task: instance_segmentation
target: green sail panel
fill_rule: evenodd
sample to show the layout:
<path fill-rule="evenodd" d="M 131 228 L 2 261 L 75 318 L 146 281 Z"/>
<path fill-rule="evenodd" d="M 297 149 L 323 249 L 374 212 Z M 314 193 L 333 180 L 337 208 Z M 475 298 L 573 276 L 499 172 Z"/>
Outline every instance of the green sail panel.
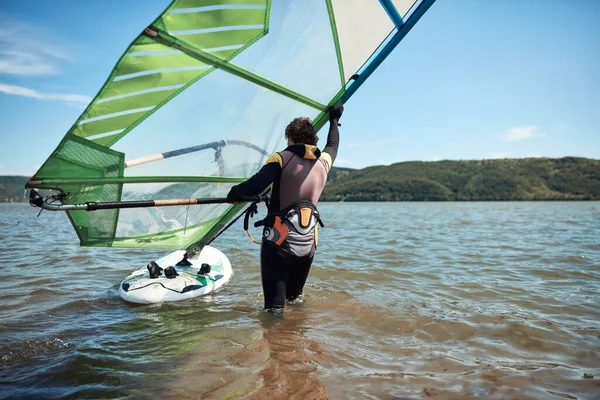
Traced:
<path fill-rule="evenodd" d="M 141 110 L 137 109 L 135 110 L 124 110 L 120 112 L 127 112 L 127 114 L 119 115 L 110 114 L 101 116 L 105 118 L 90 121 L 92 120 L 83 120 L 72 133 L 78 136 L 85 137 L 93 136 L 104 133 L 127 128 L 146 114 L 148 111 L 147 109 Z"/>
<path fill-rule="evenodd" d="M 163 21 L 168 31 L 174 34 L 174 31 L 186 31 L 191 30 L 190 27 L 197 26 L 202 26 L 202 30 L 206 31 L 210 31 L 217 28 L 251 25 L 262 25 L 265 21 L 265 9 L 247 9 L 242 8 L 238 9 L 219 9 L 215 10 L 197 9 L 188 13 L 176 14 L 172 13 L 167 16 Z"/>
<path fill-rule="evenodd" d="M 36 174 L 34 179 L 54 178 L 60 176 L 67 176 L 80 178 L 84 180 L 88 178 L 106 178 L 123 177 L 124 154 L 72 135 L 67 135 L 60 144 L 53 154 L 42 166 Z M 71 221 L 80 238 L 81 245 L 89 245 L 98 241 L 109 241 L 115 236 L 119 210 L 101 210 L 97 212 L 75 211 L 68 212 Z M 121 198 L 121 184 L 104 184 L 98 185 L 79 183 L 61 185 L 60 189 L 64 192 L 69 194 L 65 204 L 79 204 L 92 201 L 114 202 Z M 50 185 L 47 189 L 55 189 L 54 185 Z M 37 185 L 37 187 L 44 187 L 44 185 Z"/>
<path fill-rule="evenodd" d="M 116 75 L 118 77 L 138 73 L 163 69 L 207 66 L 205 64 L 190 57 L 182 53 L 177 53 L 175 54 L 153 54 L 134 56 L 129 56 L 120 67 Z"/>
<path fill-rule="evenodd" d="M 258 28 L 252 25 L 248 27 L 239 27 L 235 29 L 221 31 L 203 32 L 199 33 L 192 31 L 189 32 L 191 33 L 175 35 L 198 48 L 217 48 L 244 42 L 250 40 L 258 39 L 266 29 L 262 28 Z"/>
<path fill-rule="evenodd" d="M 176 70 L 131 77 L 125 80 L 114 80 L 111 84 L 105 91 L 100 99 L 109 98 L 129 93 L 133 93 L 145 90 L 162 87 L 167 87 L 177 85 L 184 85 L 189 82 L 195 80 L 201 75 L 206 73 L 206 69 L 180 69 Z"/>
<path fill-rule="evenodd" d="M 173 5 L 173 9 L 190 8 L 195 8 L 212 6 L 233 5 L 250 5 L 263 4 L 263 1 L 251 0 L 182 0 L 177 2 Z"/>

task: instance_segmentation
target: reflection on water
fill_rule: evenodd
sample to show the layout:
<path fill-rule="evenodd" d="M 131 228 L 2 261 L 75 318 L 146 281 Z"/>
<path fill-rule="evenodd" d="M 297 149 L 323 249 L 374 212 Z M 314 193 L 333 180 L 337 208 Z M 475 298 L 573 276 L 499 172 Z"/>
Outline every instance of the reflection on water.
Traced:
<path fill-rule="evenodd" d="M 263 337 L 269 357 L 259 375 L 262 379 L 264 385 L 251 397 L 270 399 L 327 399 L 325 388 L 318 376 L 314 373 L 325 358 L 324 354 L 317 342 L 307 338 L 306 334 L 310 327 L 306 317 L 306 311 L 302 309 L 302 305 L 289 306 L 285 315 L 274 315 L 266 313 L 261 313 L 260 319 L 263 330 Z"/>
<path fill-rule="evenodd" d="M 228 324 L 226 329 L 219 324 L 205 330 L 203 336 L 189 340 L 185 355 L 178 360 L 177 367 L 180 373 L 176 374 L 171 371 L 170 376 L 179 375 L 159 390 L 160 397 L 177 398 L 197 398 L 200 392 L 202 398 L 297 399 L 323 399 L 327 398 L 324 386 L 315 372 L 324 359 L 323 352 L 316 341 L 307 338 L 306 332 L 310 329 L 307 318 L 307 312 L 297 305 L 288 308 L 284 315 L 275 315 L 249 308 L 238 307 L 234 310 L 240 313 L 240 318 L 247 320 L 234 326 Z M 195 348 L 189 344 L 196 342 Z M 154 389 L 143 394 L 153 393 Z"/>
<path fill-rule="evenodd" d="M 164 253 L 135 250 L 79 249 L 76 238 L 63 214 L 43 213 L 39 219 L 29 206 L 0 204 L 0 265 L 4 287 L 0 294 L 0 398 L 128 397 L 137 398 L 268 399 L 365 399 L 600 399 L 600 203 L 522 203 L 447 203 L 323 204 L 320 208 L 327 225 L 321 232 L 321 244 L 307 285 L 304 304 L 289 305 L 283 317 L 263 312 L 257 250 L 235 226 L 214 244 L 229 256 L 236 272 L 231 282 L 217 294 L 185 302 L 154 305 L 131 305 L 118 298 L 118 283 L 131 271 Z"/>

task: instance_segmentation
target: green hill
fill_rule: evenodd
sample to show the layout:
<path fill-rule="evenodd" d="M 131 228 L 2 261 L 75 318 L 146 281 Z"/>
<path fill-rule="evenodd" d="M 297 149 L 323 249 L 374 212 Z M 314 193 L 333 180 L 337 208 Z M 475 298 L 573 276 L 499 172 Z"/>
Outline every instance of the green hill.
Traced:
<path fill-rule="evenodd" d="M 558 159 L 540 158 L 469 161 L 406 162 L 385 166 L 375 166 L 358 170 L 342 169 L 334 169 L 321 197 L 322 201 L 417 201 L 520 200 L 600 200 L 600 160 L 568 157 Z"/>
<path fill-rule="evenodd" d="M 600 160 L 570 157 L 557 159 L 541 158 L 465 161 L 411 162 L 404 162 L 386 166 L 375 166 L 357 170 L 345 168 L 333 168 L 321 198 L 322 201 L 463 201 L 474 200 L 479 201 L 502 200 L 600 200 Z M 23 196 L 27 176 L 0 176 L 0 201 L 27 201 Z"/>
<path fill-rule="evenodd" d="M 0 176 L 0 202 L 16 202 L 27 201 L 24 196 L 24 187 L 29 177 L 21 176 Z"/>

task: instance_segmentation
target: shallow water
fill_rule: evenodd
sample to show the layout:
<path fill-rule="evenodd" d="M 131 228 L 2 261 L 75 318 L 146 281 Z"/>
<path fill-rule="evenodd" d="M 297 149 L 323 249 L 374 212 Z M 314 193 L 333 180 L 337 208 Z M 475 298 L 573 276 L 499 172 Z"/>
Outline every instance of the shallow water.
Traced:
<path fill-rule="evenodd" d="M 45 212 L 37 219 L 37 211 L 25 204 L 0 204 L 0 268 L 3 283 L 0 298 L 0 398 L 34 398 L 95 397 L 236 399 L 240 398 L 423 399 L 600 399 L 600 202 L 508 203 L 366 203 L 322 204 L 320 208 L 326 227 L 320 233 L 320 247 L 306 288 L 304 304 L 288 306 L 283 318 L 263 313 L 257 247 L 248 241 L 238 224 L 213 243 L 228 255 L 236 272 L 231 282 L 216 294 L 186 302 L 155 305 L 131 305 L 118 298 L 118 284 L 128 273 L 165 253 L 148 251 L 80 248 L 64 214 Z"/>

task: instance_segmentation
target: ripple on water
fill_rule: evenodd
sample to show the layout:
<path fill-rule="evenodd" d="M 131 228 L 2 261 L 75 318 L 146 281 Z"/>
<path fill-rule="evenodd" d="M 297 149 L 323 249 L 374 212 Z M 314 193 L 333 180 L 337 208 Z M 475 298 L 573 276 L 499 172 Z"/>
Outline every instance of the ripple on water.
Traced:
<path fill-rule="evenodd" d="M 0 262 L 4 276 L 0 301 L 2 376 L 3 393 L 17 397 L 42 397 L 51 391 L 58 397 L 277 398 L 310 398 L 497 399 L 594 398 L 598 388 L 600 320 L 600 262 L 597 207 L 586 203 L 405 203 L 397 204 L 324 204 L 319 208 L 328 222 L 306 287 L 304 304 L 289 305 L 279 320 L 263 312 L 258 251 L 234 227 L 214 243 L 230 257 L 236 273 L 229 285 L 214 295 L 180 304 L 134 305 L 121 301 L 116 288 L 127 273 L 164 253 L 158 252 L 80 248 L 65 216 L 48 213 L 33 219 L 29 207 L 0 207 Z M 367 238 L 363 215 L 374 224 Z M 25 229 L 13 229 L 17 220 Z"/>
<path fill-rule="evenodd" d="M 13 343 L 10 347 L 2 349 L 2 356 L 1 358 L 3 366 L 11 366 L 19 362 L 33 358 L 43 354 L 57 352 L 73 348 L 75 346 L 71 343 L 58 338 L 50 338 L 52 339 L 40 340 L 30 340 L 20 343 Z"/>

